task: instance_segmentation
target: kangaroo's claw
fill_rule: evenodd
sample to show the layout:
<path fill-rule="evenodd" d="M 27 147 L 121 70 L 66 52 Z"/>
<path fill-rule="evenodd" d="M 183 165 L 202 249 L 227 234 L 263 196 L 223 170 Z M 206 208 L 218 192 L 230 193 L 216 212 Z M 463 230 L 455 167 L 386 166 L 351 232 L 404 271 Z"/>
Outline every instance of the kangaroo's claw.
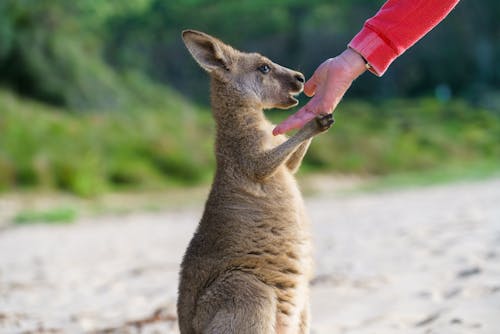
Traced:
<path fill-rule="evenodd" d="M 324 131 L 328 130 L 335 121 L 333 117 L 333 114 L 325 114 L 327 115 L 317 116 L 316 118 L 316 122 L 320 131 Z"/>

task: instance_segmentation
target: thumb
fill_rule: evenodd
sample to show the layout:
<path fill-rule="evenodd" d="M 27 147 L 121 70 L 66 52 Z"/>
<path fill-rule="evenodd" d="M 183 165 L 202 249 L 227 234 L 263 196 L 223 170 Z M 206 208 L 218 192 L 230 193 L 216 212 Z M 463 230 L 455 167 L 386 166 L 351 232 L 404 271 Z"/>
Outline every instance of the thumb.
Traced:
<path fill-rule="evenodd" d="M 309 97 L 313 96 L 315 94 L 317 86 L 318 86 L 318 80 L 319 74 L 318 76 L 317 71 L 315 71 L 312 77 L 305 83 L 304 88 L 304 93 Z"/>

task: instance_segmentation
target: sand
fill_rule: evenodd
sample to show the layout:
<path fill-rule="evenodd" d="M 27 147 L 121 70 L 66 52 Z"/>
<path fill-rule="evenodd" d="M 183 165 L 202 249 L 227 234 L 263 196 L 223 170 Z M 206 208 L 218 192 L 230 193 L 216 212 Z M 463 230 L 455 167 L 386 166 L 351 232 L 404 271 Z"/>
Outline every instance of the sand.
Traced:
<path fill-rule="evenodd" d="M 431 333 L 442 334 L 467 333 L 500 334 L 500 178 L 481 181 L 394 191 L 345 195 L 323 193 L 306 199 L 313 227 L 316 264 L 316 275 L 312 283 L 312 333 L 384 334 L 397 333 Z M 45 225 L 13 226 L 0 230 L 0 333 L 177 333 L 175 306 L 178 268 L 182 255 L 201 214 L 202 206 L 198 205 L 195 209 L 80 219 L 77 223 L 69 225 Z"/>

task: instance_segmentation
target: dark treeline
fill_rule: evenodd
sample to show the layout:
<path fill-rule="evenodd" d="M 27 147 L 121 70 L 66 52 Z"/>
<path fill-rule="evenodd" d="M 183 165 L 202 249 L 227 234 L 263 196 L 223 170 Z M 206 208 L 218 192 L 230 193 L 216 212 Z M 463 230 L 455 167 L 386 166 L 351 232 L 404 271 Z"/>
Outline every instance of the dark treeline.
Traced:
<path fill-rule="evenodd" d="M 207 81 L 187 53 L 181 42 L 180 33 L 185 28 L 199 29 L 217 36 L 238 48 L 248 51 L 258 51 L 284 65 L 299 69 L 309 76 L 322 61 L 338 54 L 361 27 L 364 21 L 375 13 L 384 1 L 362 0 L 314 0 L 310 1 L 288 0 L 275 1 L 251 0 L 230 1 L 214 0 L 134 0 L 124 1 L 2 0 L 0 4 L 0 83 L 26 95 L 57 104 L 80 108 L 110 107 L 122 101 L 126 90 L 121 75 L 131 70 L 141 73 L 159 82 L 172 86 L 191 98 L 206 102 Z M 499 109 L 495 91 L 500 85 L 500 68 L 496 65 L 500 59 L 500 2 L 496 0 L 462 1 L 448 18 L 420 42 L 395 62 L 382 80 L 366 74 L 355 84 L 348 94 L 367 98 L 410 97 L 438 94 L 444 98 L 448 96 L 463 96 L 472 102 Z"/>

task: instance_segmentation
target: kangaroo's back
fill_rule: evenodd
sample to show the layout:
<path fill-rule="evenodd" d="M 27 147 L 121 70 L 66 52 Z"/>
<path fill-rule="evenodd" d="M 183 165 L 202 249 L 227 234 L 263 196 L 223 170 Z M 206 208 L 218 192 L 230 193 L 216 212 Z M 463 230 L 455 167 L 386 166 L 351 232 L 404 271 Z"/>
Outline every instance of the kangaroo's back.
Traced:
<path fill-rule="evenodd" d="M 283 136 L 272 137 L 272 125 L 264 117 L 263 108 L 288 108 L 298 103 L 293 96 L 302 90 L 304 81 L 302 74 L 277 65 L 261 55 L 239 52 L 208 35 L 194 31 L 184 31 L 183 36 L 186 46 L 197 61 L 211 76 L 211 94 L 212 110 L 216 124 L 216 173 L 202 218 L 185 254 L 182 264 L 179 290 L 178 313 L 181 333 L 308 333 L 308 283 L 311 273 L 311 257 L 309 229 L 302 199 L 293 175 L 297 170 L 313 136 L 327 129 L 331 124 L 331 116 L 312 121 L 288 140 Z"/>

